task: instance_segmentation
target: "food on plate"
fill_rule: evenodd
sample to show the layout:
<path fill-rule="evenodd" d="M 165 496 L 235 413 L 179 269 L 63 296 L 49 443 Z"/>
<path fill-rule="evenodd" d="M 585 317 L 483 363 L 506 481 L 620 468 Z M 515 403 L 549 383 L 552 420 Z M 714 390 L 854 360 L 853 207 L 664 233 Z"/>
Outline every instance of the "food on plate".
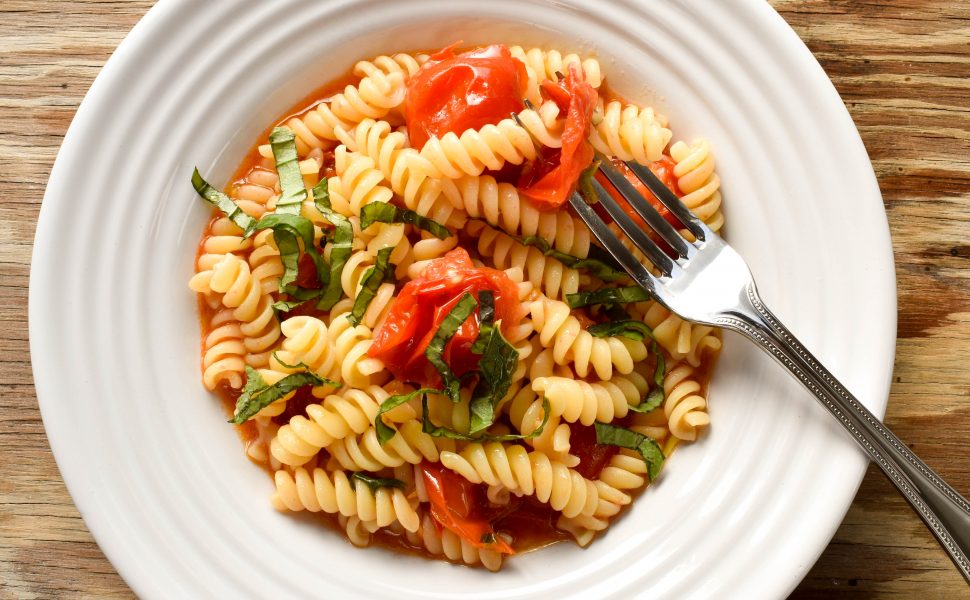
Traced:
<path fill-rule="evenodd" d="M 714 159 L 707 141 L 674 142 L 665 116 L 611 94 L 596 59 L 496 44 L 483 47 L 381 56 L 354 64 L 351 83 L 321 90 L 311 104 L 296 107 L 254 146 L 223 193 L 195 171 L 192 186 L 215 210 L 201 240 L 190 288 L 198 293 L 202 328 L 202 382 L 230 407 L 251 459 L 272 472 L 272 504 L 280 510 L 319 512 L 359 547 L 373 542 L 497 570 L 506 556 L 568 538 L 587 546 L 658 473 L 678 443 L 694 440 L 708 425 L 706 383 L 721 345 L 719 331 L 683 321 L 635 287 L 567 206 L 568 197 L 586 190 L 600 160 L 635 161 L 648 166 L 714 230 L 723 224 Z"/>

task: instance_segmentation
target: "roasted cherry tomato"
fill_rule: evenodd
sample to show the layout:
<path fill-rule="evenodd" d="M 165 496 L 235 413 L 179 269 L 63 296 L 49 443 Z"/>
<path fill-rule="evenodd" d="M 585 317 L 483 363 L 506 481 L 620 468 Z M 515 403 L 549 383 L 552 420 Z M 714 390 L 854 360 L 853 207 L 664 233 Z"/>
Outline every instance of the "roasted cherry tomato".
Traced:
<path fill-rule="evenodd" d="M 477 548 L 484 548 L 510 555 L 516 552 L 501 538 L 495 535 L 494 530 L 488 521 L 475 515 L 476 497 L 481 493 L 481 489 L 457 474 L 437 463 L 422 462 L 419 466 L 430 503 L 431 516 L 441 526 L 448 529 Z"/>
<path fill-rule="evenodd" d="M 387 368 L 399 379 L 433 387 L 440 385 L 440 376 L 424 356 L 424 352 L 444 318 L 467 291 L 478 299 L 478 293 L 484 289 L 494 292 L 496 321 L 501 320 L 503 331 L 514 325 L 523 317 L 516 285 L 503 271 L 484 267 L 475 267 L 465 249 L 457 248 L 430 263 L 423 274 L 407 283 L 395 299 L 384 322 L 375 331 L 373 344 L 368 352 L 370 356 L 381 359 Z M 462 324 L 446 346 L 443 357 L 457 376 L 476 368 L 479 356 L 471 352 L 471 348 L 480 331 L 476 312 Z"/>
<path fill-rule="evenodd" d="M 613 167 L 622 173 L 633 185 L 642 196 L 647 199 L 670 224 L 679 229 L 683 227 L 679 221 L 649 190 L 623 161 L 613 158 L 611 162 Z M 658 160 L 649 165 L 650 170 L 679 198 L 682 194 L 679 189 L 674 171 L 676 164 L 670 156 L 665 154 Z M 610 183 L 602 173 L 596 172 L 596 178 L 632 219 L 646 229 L 646 223 Z"/>
<path fill-rule="evenodd" d="M 493 45 L 455 55 L 452 45 L 435 54 L 409 81 L 406 95 L 405 108 L 410 144 L 419 150 L 430 137 L 440 137 L 449 132 L 459 134 L 468 129 L 477 129 L 487 124 L 494 124 L 508 117 L 511 113 L 522 109 L 527 77 L 524 63 L 512 57 L 505 45 Z"/>
<path fill-rule="evenodd" d="M 581 72 L 576 66 L 571 64 L 565 78 L 557 82 L 543 81 L 543 90 L 548 98 L 556 102 L 561 113 L 566 113 L 561 149 L 542 156 L 524 176 L 519 185 L 522 193 L 539 208 L 554 209 L 565 203 L 574 189 L 581 174 L 591 163 L 595 151 L 587 141 L 592 113 L 598 97 L 596 90 L 585 81 Z"/>

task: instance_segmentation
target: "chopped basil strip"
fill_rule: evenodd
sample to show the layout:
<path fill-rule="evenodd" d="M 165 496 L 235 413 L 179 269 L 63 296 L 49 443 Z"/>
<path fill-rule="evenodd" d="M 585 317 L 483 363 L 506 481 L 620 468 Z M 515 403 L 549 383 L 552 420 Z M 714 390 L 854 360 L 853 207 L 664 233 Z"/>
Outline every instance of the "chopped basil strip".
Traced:
<path fill-rule="evenodd" d="M 273 352 L 272 356 L 279 364 L 285 368 L 290 369 L 297 369 L 302 368 L 307 372 L 311 372 L 312 370 L 307 364 L 301 361 L 296 364 L 292 365 L 287 363 L 279 358 L 278 352 Z"/>
<path fill-rule="evenodd" d="M 469 404 L 470 420 L 470 433 L 474 434 L 484 430 L 495 422 L 495 409 L 508 392 L 512 382 L 512 377 L 518 364 L 519 353 L 502 335 L 500 329 L 494 322 L 494 295 L 488 291 L 481 291 L 479 295 L 481 324 L 479 335 L 472 347 L 472 351 L 481 355 L 478 366 L 479 376 Z"/>
<path fill-rule="evenodd" d="M 626 273 L 601 259 L 592 257 L 580 258 L 561 252 L 551 247 L 548 241 L 538 236 L 518 237 L 512 236 L 524 245 L 536 247 L 546 256 L 552 257 L 568 267 L 586 270 L 604 281 L 614 281 L 626 277 Z"/>
<path fill-rule="evenodd" d="M 272 306 L 277 313 L 286 313 L 307 302 L 308 300 L 295 299 L 293 300 L 282 300 L 275 302 Z"/>
<path fill-rule="evenodd" d="M 390 256 L 394 249 L 393 247 L 386 247 L 379 250 L 376 257 L 374 266 L 367 270 L 361 280 L 361 288 L 357 295 L 351 312 L 347 317 L 354 326 L 360 323 L 370 303 L 373 299 L 380 285 L 388 280 L 393 281 L 393 271 L 389 262 Z"/>
<path fill-rule="evenodd" d="M 336 385 L 336 383 L 310 372 L 301 372 L 288 375 L 272 385 L 268 385 L 259 373 L 259 372 L 247 365 L 245 369 L 247 380 L 235 407 L 235 415 L 229 422 L 236 424 L 241 424 L 256 415 L 260 410 L 282 398 L 289 393 L 306 385 Z"/>
<path fill-rule="evenodd" d="M 656 441 L 641 434 L 631 430 L 605 423 L 595 422 L 596 440 L 598 444 L 615 446 L 636 451 L 641 455 L 647 467 L 649 478 L 651 482 L 659 474 L 664 462 L 664 455 Z"/>
<path fill-rule="evenodd" d="M 272 229 L 274 240 L 279 251 L 284 270 L 280 283 L 280 290 L 285 293 L 297 296 L 297 299 L 307 299 L 307 294 L 299 294 L 300 287 L 293 285 L 299 274 L 299 260 L 301 253 L 300 241 L 302 241 L 302 252 L 310 256 L 315 266 L 319 280 L 324 281 L 328 276 L 326 265 L 314 244 L 314 226 L 310 220 L 298 215 L 272 213 L 263 216 L 255 225 L 255 230 Z M 314 290 L 310 296 L 315 296 L 320 291 Z"/>
<path fill-rule="evenodd" d="M 649 300 L 650 296 L 648 292 L 639 286 L 631 286 L 627 287 L 605 288 L 599 290 L 588 292 L 581 292 L 565 295 L 566 303 L 572 308 L 577 308 L 597 304 L 620 304 L 637 302 Z"/>
<path fill-rule="evenodd" d="M 195 190 L 203 199 L 223 212 L 232 222 L 243 230 L 246 237 L 250 236 L 255 226 L 255 219 L 246 213 L 230 198 L 225 194 L 212 186 L 202 178 L 197 168 L 195 168 L 192 175 L 192 184 Z"/>
<path fill-rule="evenodd" d="M 453 236 L 452 232 L 443 224 L 421 215 L 412 210 L 399 208 L 390 204 L 378 202 L 373 202 L 362 207 L 360 215 L 360 230 L 365 230 L 372 224 L 376 222 L 389 223 L 402 223 L 412 225 L 422 230 L 427 231 L 436 237 L 443 240 Z"/>
<path fill-rule="evenodd" d="M 394 488 L 405 489 L 405 483 L 399 479 L 389 478 L 375 478 L 363 472 L 354 472 L 350 477 L 365 484 L 370 488 L 371 492 L 376 494 L 379 489 L 384 488 Z"/>
<path fill-rule="evenodd" d="M 332 210 L 328 188 L 328 180 L 324 177 L 313 189 L 313 197 L 316 208 L 335 228 L 329 259 L 330 263 L 329 279 L 316 307 L 321 310 L 330 310 L 342 296 L 341 275 L 344 267 L 352 252 L 353 235 L 353 228 L 351 222 L 344 216 Z"/>
<path fill-rule="evenodd" d="M 286 127 L 277 127 L 272 130 L 269 138 L 275 161 L 281 188 L 281 195 L 276 204 L 276 214 L 285 214 L 300 215 L 302 204 L 307 196 L 305 185 L 300 170 L 294 132 Z"/>
<path fill-rule="evenodd" d="M 653 332 L 644 322 L 631 319 L 627 320 L 615 321 L 594 325 L 588 328 L 589 333 L 595 337 L 601 337 L 620 336 L 637 341 L 653 338 Z"/>
<path fill-rule="evenodd" d="M 653 380 L 646 396 L 639 405 L 629 407 L 630 412 L 645 413 L 650 412 L 660 407 L 664 399 L 664 393 L 663 382 L 666 372 L 666 365 L 664 356 L 662 355 L 656 342 L 654 341 L 652 347 L 652 351 L 656 357 L 656 363 Z"/>
<path fill-rule="evenodd" d="M 374 420 L 374 424 L 379 442 L 382 445 L 394 437 L 397 431 L 384 423 L 381 417 L 384 413 L 388 412 L 399 406 L 408 402 L 416 396 L 430 393 L 435 394 L 441 394 L 441 391 L 433 388 L 422 388 L 412 392 L 390 396 L 381 403 L 379 410 Z"/>
<path fill-rule="evenodd" d="M 460 380 L 456 377 L 450 367 L 444 360 L 442 355 L 447 344 L 455 334 L 459 328 L 471 315 L 478 305 L 477 300 L 467 291 L 444 318 L 424 352 L 424 355 L 441 376 L 443 392 L 454 402 L 459 402 Z"/>
<path fill-rule="evenodd" d="M 599 158 L 593 160 L 589 167 L 580 174 L 578 186 L 580 193 L 589 204 L 593 205 L 597 197 L 593 188 L 592 182 L 602 162 Z"/>
<path fill-rule="evenodd" d="M 430 418 L 428 410 L 427 397 L 422 398 L 422 431 L 430 436 L 464 441 L 481 442 L 493 441 L 502 442 L 530 439 L 541 435 L 548 421 L 550 413 L 550 406 L 547 399 L 543 399 L 543 419 L 538 428 L 529 434 L 491 435 L 487 434 L 476 436 L 461 433 L 446 427 L 434 425 Z"/>

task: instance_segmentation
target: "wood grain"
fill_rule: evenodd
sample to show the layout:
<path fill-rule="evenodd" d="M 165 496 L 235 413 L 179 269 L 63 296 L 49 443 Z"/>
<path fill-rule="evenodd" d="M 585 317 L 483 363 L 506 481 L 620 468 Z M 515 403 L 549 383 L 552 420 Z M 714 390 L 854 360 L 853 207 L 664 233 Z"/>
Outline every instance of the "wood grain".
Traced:
<path fill-rule="evenodd" d="M 837 86 L 861 133 L 879 180 L 891 226 L 898 278 L 899 324 L 896 367 L 887 423 L 962 493 L 970 496 L 970 370 L 966 363 L 970 348 L 970 3 L 941 0 L 898 0 L 894 2 L 818 0 L 772 0 L 774 5 L 805 41 Z M 144 0 L 106 1 L 4 0 L 0 8 L 0 351 L 0 598 L 131 597 L 131 592 L 100 552 L 67 494 L 49 449 L 37 406 L 29 363 L 26 309 L 31 242 L 44 187 L 59 144 L 82 97 L 110 53 L 152 3 Z M 792 597 L 797 599 L 921 597 L 925 599 L 970 597 L 968 588 L 917 518 L 878 472 L 871 468 L 836 537 Z"/>

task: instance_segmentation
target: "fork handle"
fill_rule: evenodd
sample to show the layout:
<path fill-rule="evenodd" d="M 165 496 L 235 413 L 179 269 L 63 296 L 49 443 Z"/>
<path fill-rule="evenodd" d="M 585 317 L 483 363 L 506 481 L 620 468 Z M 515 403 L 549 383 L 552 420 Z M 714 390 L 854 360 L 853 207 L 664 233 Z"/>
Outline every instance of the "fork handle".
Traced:
<path fill-rule="evenodd" d="M 793 374 L 831 412 L 882 470 L 919 515 L 943 547 L 966 580 L 970 582 L 970 504 L 919 458 L 848 391 L 795 337 L 766 307 L 753 284 L 747 288 L 746 298 L 741 298 L 741 309 L 716 320 L 721 326 L 738 332 L 754 341 Z"/>

